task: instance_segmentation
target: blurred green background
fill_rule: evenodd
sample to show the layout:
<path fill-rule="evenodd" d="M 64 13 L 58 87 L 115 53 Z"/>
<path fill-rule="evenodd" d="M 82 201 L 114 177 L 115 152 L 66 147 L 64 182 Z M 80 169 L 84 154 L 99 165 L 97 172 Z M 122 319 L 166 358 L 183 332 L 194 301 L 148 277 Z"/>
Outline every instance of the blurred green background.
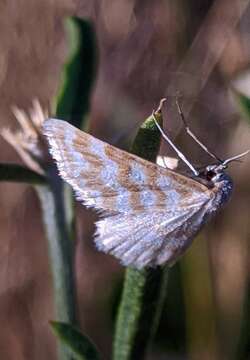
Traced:
<path fill-rule="evenodd" d="M 15 128 L 16 124 L 11 108 L 14 104 L 28 111 L 34 98 L 38 98 L 44 107 L 48 107 L 58 90 L 63 66 L 69 52 L 69 41 L 65 28 L 65 18 L 73 15 L 88 19 L 95 29 L 98 47 L 93 66 L 97 64 L 97 74 L 89 107 L 88 130 L 97 137 L 121 148 L 128 148 L 139 125 L 158 104 L 160 98 L 167 96 L 167 106 L 164 111 L 165 128 L 187 156 L 198 166 L 212 162 L 183 131 L 175 106 L 175 95 L 180 92 L 184 111 L 195 133 L 222 158 L 239 153 L 249 148 L 250 141 L 249 118 L 242 110 L 232 91 L 233 86 L 250 95 L 249 67 L 250 51 L 250 1 L 219 0 L 215 1 L 155 1 L 143 0 L 50 1 L 13 0 L 0 3 L 0 111 L 1 127 L 8 126 Z M 158 332 L 148 359 L 230 359 L 241 360 L 250 359 L 249 274 L 249 239 L 250 159 L 246 157 L 241 163 L 233 163 L 229 170 L 236 184 L 232 200 L 218 217 L 206 226 L 182 260 L 170 270 L 166 301 Z M 39 204 L 35 194 L 31 188 L 22 184 L 0 183 L 1 208 L 0 217 L 1 240 L 0 245 L 0 266 L 0 358 L 5 360 L 14 359 L 56 359 L 55 340 L 49 328 L 48 321 L 54 318 L 51 278 Z M 96 215 L 77 204 L 77 231 L 75 265 L 77 284 L 78 309 L 83 331 L 93 339 L 103 355 L 103 359 L 110 359 L 110 355 L 115 314 L 120 295 L 124 270 L 114 259 L 95 250 L 92 239 Z M 0 161 L 20 162 L 13 150 L 1 138 L 0 143 Z M 172 152 L 164 143 L 161 150 L 162 154 L 172 156 Z M 86 49 L 86 64 L 90 60 Z M 66 108 L 62 117 L 68 116 Z"/>

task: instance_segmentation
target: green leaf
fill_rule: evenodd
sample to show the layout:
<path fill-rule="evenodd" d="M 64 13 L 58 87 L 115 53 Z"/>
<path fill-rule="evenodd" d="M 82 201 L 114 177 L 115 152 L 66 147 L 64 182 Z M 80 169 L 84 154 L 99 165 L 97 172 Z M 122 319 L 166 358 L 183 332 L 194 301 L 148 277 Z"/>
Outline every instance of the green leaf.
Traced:
<path fill-rule="evenodd" d="M 94 344 L 84 335 L 77 329 L 67 323 L 52 321 L 50 323 L 54 332 L 61 342 L 65 345 L 71 350 L 74 357 L 79 360 L 99 360 L 100 358 L 96 348 Z"/>
<path fill-rule="evenodd" d="M 82 127 L 82 122 L 84 118 L 89 111 L 91 91 L 94 83 L 97 65 L 97 57 L 95 33 L 92 24 L 88 21 L 77 18 L 68 18 L 65 22 L 67 37 L 68 35 L 69 55 L 63 69 L 63 73 L 61 83 L 59 87 L 59 93 L 55 101 L 55 112 L 57 117 L 68 121 L 77 127 Z"/>
<path fill-rule="evenodd" d="M 152 115 L 150 115 L 142 124 L 139 129 L 137 133 L 134 141 L 130 150 L 134 154 L 138 156 L 148 160 L 152 162 L 155 162 L 159 150 L 161 138 L 161 135 L 155 123 Z M 162 125 L 162 116 L 161 112 L 155 112 L 155 117 L 159 124 Z"/>

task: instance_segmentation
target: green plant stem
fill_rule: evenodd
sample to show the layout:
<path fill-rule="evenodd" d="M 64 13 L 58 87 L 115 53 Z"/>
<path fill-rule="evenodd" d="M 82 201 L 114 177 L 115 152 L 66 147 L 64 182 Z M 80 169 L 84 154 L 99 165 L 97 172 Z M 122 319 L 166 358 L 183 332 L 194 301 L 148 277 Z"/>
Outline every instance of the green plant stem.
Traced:
<path fill-rule="evenodd" d="M 159 320 L 161 313 L 166 290 L 168 271 L 158 267 L 151 270 L 137 270 L 131 268 L 127 269 L 126 273 L 123 293 L 118 315 L 116 327 L 116 333 L 114 347 L 114 360 L 143 359 L 148 346 L 154 335 L 157 329 Z"/>
<path fill-rule="evenodd" d="M 0 166 L 0 181 L 6 181 L 17 182 L 33 184 L 45 184 L 46 182 L 46 177 L 38 174 L 35 172 L 31 170 L 20 165 L 14 164 L 5 164 L 1 163 Z"/>
<path fill-rule="evenodd" d="M 51 268 L 53 277 L 56 315 L 57 320 L 69 324 L 76 324 L 76 312 L 74 266 L 74 223 L 75 217 L 72 196 L 72 190 L 59 179 L 55 171 L 48 171 L 48 187 L 36 187 L 41 203 L 49 247 Z M 76 18 L 68 18 L 65 22 L 67 35 L 69 42 L 69 54 L 63 69 L 61 83 L 60 81 L 59 92 L 55 100 L 55 111 L 56 117 L 66 120 L 78 127 L 82 127 L 87 113 L 89 109 L 91 91 L 95 75 L 95 39 L 94 32 L 90 23 L 84 20 Z M 71 358 L 64 347 L 61 342 L 62 348 L 60 352 L 60 358 L 65 360 Z"/>
<path fill-rule="evenodd" d="M 70 324 L 76 323 L 76 312 L 74 266 L 74 210 L 72 198 L 72 192 L 67 185 L 63 184 L 55 173 L 49 173 L 49 187 L 37 187 L 38 194 L 40 198 L 43 211 L 43 216 L 47 234 L 50 253 L 50 259 L 54 283 L 56 315 L 58 321 Z M 66 120 L 78 127 L 81 127 L 84 117 L 89 110 L 90 96 L 92 86 L 95 73 L 95 45 L 94 32 L 90 23 L 84 20 L 76 18 L 68 18 L 65 23 L 67 36 L 69 41 L 69 55 L 63 69 L 62 78 L 59 88 L 59 93 L 55 102 L 55 109 L 56 117 Z M 61 358 L 66 359 L 70 359 L 64 347 L 61 351 Z"/>
<path fill-rule="evenodd" d="M 126 272 L 122 297 L 118 311 L 115 333 L 113 356 L 113 360 L 130 360 L 135 359 L 139 360 L 143 358 L 148 346 L 154 335 L 158 325 L 166 292 L 167 276 L 169 270 L 158 267 L 154 269 L 139 270 L 128 268 Z M 158 151 L 160 143 L 160 135 L 151 115 L 142 125 L 137 135 L 132 147 L 132 152 L 151 161 L 155 161 Z M 160 110 L 156 115 L 157 120 L 161 125 L 162 119 Z"/>
<path fill-rule="evenodd" d="M 55 302 L 56 320 L 72 324 L 76 323 L 76 317 L 75 294 L 73 263 L 72 259 L 73 255 L 73 244 L 70 238 L 65 217 L 65 212 L 62 189 L 63 183 L 55 174 L 55 170 L 53 167 L 48 173 L 48 184 L 41 186 L 34 186 L 37 192 L 40 200 L 44 225 L 47 237 L 49 250 L 51 269 L 53 281 Z M 60 359 L 71 359 L 66 349 L 63 345 L 60 350 Z"/>

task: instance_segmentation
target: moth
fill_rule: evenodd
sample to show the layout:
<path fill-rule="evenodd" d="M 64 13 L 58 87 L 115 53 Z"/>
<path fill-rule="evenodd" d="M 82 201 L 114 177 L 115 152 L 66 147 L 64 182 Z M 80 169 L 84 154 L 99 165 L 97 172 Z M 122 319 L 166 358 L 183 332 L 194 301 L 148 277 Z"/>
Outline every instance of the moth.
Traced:
<path fill-rule="evenodd" d="M 191 171 L 192 175 L 187 176 L 166 168 L 157 165 L 106 143 L 76 128 L 64 121 L 52 118 L 45 121 L 43 128 L 44 133 L 48 140 L 51 154 L 55 160 L 61 177 L 73 187 L 77 197 L 85 206 L 93 208 L 101 213 L 96 225 L 95 242 L 98 249 L 115 256 L 125 265 L 140 269 L 146 267 L 152 267 L 164 264 L 173 265 L 190 245 L 195 236 L 202 227 L 229 199 L 233 188 L 233 182 L 225 170 L 229 163 L 245 155 L 248 151 L 225 160 L 221 160 L 206 148 L 191 131 L 177 102 L 178 110 L 187 132 L 207 153 L 215 159 L 216 163 L 199 170 L 194 167 L 173 143 L 157 122 L 153 113 L 155 122 L 164 139 L 169 143 L 176 152 L 180 159 L 184 161 Z"/>

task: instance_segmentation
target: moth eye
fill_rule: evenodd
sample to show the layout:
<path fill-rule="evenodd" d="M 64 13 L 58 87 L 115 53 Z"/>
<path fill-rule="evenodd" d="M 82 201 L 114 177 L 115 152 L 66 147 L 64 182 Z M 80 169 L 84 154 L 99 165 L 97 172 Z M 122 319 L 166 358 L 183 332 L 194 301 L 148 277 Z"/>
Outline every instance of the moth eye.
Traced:
<path fill-rule="evenodd" d="M 207 170 L 206 177 L 209 182 L 216 174 L 214 171 L 210 170 L 208 172 Z"/>

